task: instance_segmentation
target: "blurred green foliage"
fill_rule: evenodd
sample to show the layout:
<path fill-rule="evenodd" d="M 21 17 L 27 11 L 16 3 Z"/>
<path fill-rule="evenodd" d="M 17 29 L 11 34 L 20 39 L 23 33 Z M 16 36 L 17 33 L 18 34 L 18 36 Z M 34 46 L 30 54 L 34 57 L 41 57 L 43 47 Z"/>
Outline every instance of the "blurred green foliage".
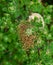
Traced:
<path fill-rule="evenodd" d="M 53 5 L 47 5 L 46 7 L 44 6 L 36 0 L 0 0 L 0 65 L 53 65 Z M 35 40 L 35 43 L 38 43 L 34 45 L 34 48 L 30 48 L 29 51 L 25 51 L 22 47 L 21 41 L 19 39 L 19 35 L 17 31 L 17 27 L 19 24 L 21 20 L 27 20 L 29 15 L 32 13 L 30 12 L 36 12 L 42 15 L 44 19 L 45 23 L 45 26 L 44 30 L 39 30 L 39 26 L 41 26 L 41 22 L 38 26 L 38 23 L 35 22 L 34 24 L 32 23 L 35 27 L 34 26 L 34 31 L 35 29 L 38 36 L 38 40 Z"/>

